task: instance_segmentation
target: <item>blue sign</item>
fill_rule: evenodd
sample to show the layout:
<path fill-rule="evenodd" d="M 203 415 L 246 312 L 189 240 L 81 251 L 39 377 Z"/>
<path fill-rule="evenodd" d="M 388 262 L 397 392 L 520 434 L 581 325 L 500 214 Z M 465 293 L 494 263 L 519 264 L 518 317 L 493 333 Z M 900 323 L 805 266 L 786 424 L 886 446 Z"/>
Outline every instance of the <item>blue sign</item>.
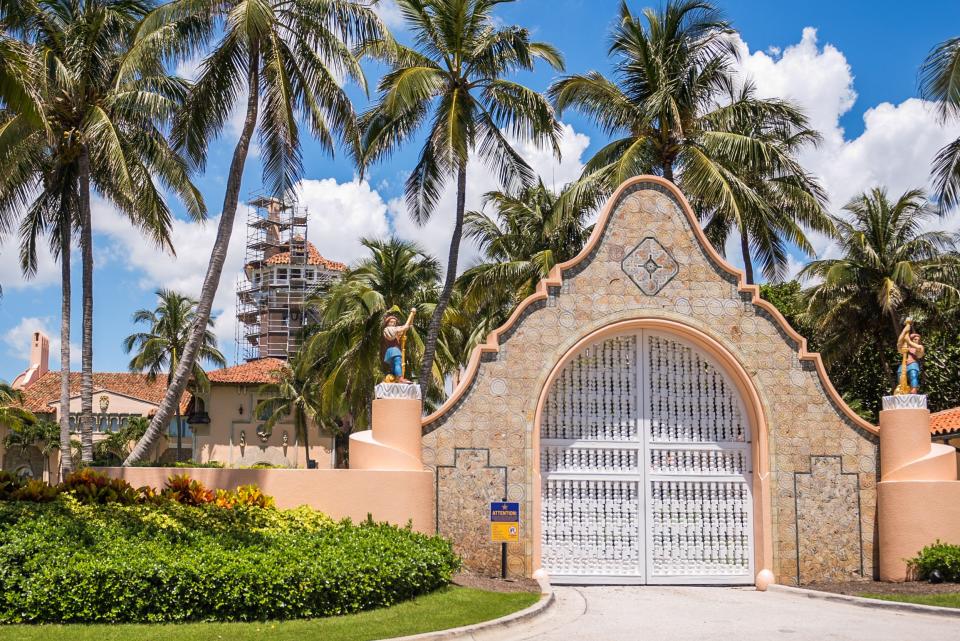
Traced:
<path fill-rule="evenodd" d="M 519 502 L 494 502 L 490 504 L 490 519 L 491 541 L 505 544 L 509 542 L 519 542 Z"/>
<path fill-rule="evenodd" d="M 492 502 L 490 505 L 490 522 L 504 522 L 519 523 L 519 502 Z"/>

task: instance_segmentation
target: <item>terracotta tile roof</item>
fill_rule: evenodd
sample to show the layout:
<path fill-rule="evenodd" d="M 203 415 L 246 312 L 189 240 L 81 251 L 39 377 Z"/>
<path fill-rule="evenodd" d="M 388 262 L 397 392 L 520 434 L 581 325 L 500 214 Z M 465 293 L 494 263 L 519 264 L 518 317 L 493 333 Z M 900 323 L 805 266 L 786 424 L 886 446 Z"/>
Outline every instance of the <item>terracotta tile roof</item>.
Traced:
<path fill-rule="evenodd" d="M 930 427 L 932 435 L 944 434 L 954 432 L 960 432 L 960 407 L 956 407 L 931 414 L 930 419 Z"/>
<path fill-rule="evenodd" d="M 276 381 L 274 372 L 281 369 L 286 365 L 285 361 L 275 358 L 262 358 L 239 365 L 208 372 L 208 377 L 211 383 L 232 384 L 261 384 Z"/>
<path fill-rule="evenodd" d="M 342 271 L 346 270 L 346 264 L 330 260 L 322 256 L 313 244 L 308 242 L 307 245 L 307 251 L 308 257 L 307 264 L 312 265 L 318 265 L 330 270 L 337 271 Z M 290 251 L 284 251 L 272 256 L 264 262 L 268 265 L 281 265 L 290 263 Z"/>
<path fill-rule="evenodd" d="M 131 397 L 159 406 L 164 396 L 167 387 L 165 373 L 150 381 L 145 374 L 123 372 L 117 373 L 107 373 L 93 372 L 94 393 L 104 390 Z M 25 407 L 34 412 L 50 412 L 50 403 L 59 401 L 61 376 L 59 371 L 50 371 L 22 390 Z M 70 397 L 80 395 L 81 372 L 70 372 Z M 181 412 L 185 411 L 192 395 L 186 391 L 181 401 Z M 94 397 L 94 412 L 98 411 Z"/>

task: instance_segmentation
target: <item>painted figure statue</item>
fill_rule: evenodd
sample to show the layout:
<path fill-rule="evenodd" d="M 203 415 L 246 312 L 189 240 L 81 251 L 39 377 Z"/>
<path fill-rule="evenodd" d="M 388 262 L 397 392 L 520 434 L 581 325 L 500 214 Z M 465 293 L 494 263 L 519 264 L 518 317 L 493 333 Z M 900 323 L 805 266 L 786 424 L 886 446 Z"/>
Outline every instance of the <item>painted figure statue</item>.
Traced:
<path fill-rule="evenodd" d="M 411 383 L 404 377 L 406 332 L 411 328 L 417 310 L 412 309 L 405 324 L 399 325 L 397 316 L 390 314 L 385 318 L 382 336 L 383 353 L 382 359 L 386 373 L 383 383 Z"/>
<path fill-rule="evenodd" d="M 925 350 L 921 342 L 921 336 L 913 328 L 913 320 L 909 317 L 905 322 L 904 327 L 898 339 L 898 351 L 903 358 L 898 370 L 899 382 L 893 394 L 897 395 L 919 393 L 921 368 L 920 363 L 924 356 Z"/>

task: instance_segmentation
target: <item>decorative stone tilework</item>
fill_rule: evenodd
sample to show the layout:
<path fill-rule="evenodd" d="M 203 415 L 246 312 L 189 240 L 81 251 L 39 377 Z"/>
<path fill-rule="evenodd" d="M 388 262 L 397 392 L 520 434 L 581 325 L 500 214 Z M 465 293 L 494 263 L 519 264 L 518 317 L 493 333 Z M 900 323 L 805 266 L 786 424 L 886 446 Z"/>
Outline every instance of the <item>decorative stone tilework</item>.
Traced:
<path fill-rule="evenodd" d="M 441 466 L 437 468 L 437 495 L 438 505 L 444 508 L 437 511 L 437 529 L 439 533 L 455 541 L 466 565 L 477 571 L 493 573 L 499 572 L 500 562 L 500 545 L 490 542 L 490 533 L 486 518 L 490 502 L 503 499 L 507 491 L 507 472 L 504 466 L 490 466 L 490 452 L 486 449 L 458 449 L 454 453 L 455 464 L 451 466 Z M 461 519 L 456 516 L 464 513 L 484 515 L 482 519 Z"/>
<path fill-rule="evenodd" d="M 486 542 L 486 515 L 482 507 L 506 488 L 510 499 L 520 501 L 523 518 L 522 543 L 511 546 L 510 572 L 529 575 L 533 570 L 533 540 L 528 515 L 535 515 L 535 412 L 547 378 L 558 361 L 585 335 L 619 321 L 642 318 L 670 320 L 687 325 L 712 338 L 737 360 L 753 381 L 764 411 L 769 454 L 773 569 L 778 581 L 788 584 L 837 576 L 853 577 L 862 576 L 873 576 L 878 438 L 854 424 L 828 396 L 812 364 L 798 360 L 798 346 L 767 311 L 751 302 L 750 293 L 738 292 L 736 279 L 712 260 L 690 227 L 691 223 L 666 187 L 643 180 L 621 194 L 589 255 L 562 274 L 562 284 L 551 291 L 551 302 L 540 300 L 523 311 L 520 319 L 501 336 L 498 354 L 484 354 L 478 370 L 455 405 L 426 427 L 423 443 L 424 462 L 438 471 L 438 529 L 454 540 L 470 568 L 497 568 L 496 547 Z M 649 237 L 669 249 L 678 271 L 651 296 L 635 286 L 621 265 L 628 253 Z M 850 501 L 850 492 L 859 495 L 859 521 L 843 521 L 843 536 L 833 534 L 833 525 L 814 515 L 832 514 Z M 811 456 L 842 463 L 843 475 L 837 486 L 823 480 L 829 473 L 811 469 Z M 798 536 L 806 551 L 828 538 L 832 543 L 819 549 L 816 564 L 807 552 L 798 555 Z"/>
<path fill-rule="evenodd" d="M 862 573 L 863 561 L 860 526 L 860 502 L 858 472 L 844 472 L 840 456 L 811 456 L 810 473 L 795 473 L 797 514 L 797 561 L 799 569 L 799 582 L 804 583 L 813 580 L 843 580 Z"/>
<path fill-rule="evenodd" d="M 656 294 L 678 273 L 679 267 L 677 262 L 666 248 L 654 238 L 647 237 L 623 258 L 621 265 L 623 270 L 640 289 L 644 293 L 651 297 Z M 619 246 L 611 255 L 615 256 L 619 250 Z"/>

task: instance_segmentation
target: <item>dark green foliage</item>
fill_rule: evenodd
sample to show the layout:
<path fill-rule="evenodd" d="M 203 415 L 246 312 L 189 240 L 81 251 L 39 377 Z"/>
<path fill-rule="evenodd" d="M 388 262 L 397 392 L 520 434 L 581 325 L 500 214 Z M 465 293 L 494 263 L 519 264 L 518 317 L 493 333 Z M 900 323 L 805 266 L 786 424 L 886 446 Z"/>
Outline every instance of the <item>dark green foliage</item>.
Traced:
<path fill-rule="evenodd" d="M 21 501 L 39 503 L 43 503 L 52 501 L 58 496 L 59 492 L 57 488 L 49 485 L 40 480 L 30 479 L 27 480 L 11 494 L 10 498 L 15 501 Z"/>
<path fill-rule="evenodd" d="M 133 504 L 138 500 L 139 492 L 124 480 L 112 478 L 88 468 L 84 468 L 80 470 L 69 474 L 57 488 L 61 492 L 69 493 L 81 503 L 90 504 L 106 504 L 110 503 Z"/>
<path fill-rule="evenodd" d="M 0 500 L 9 500 L 12 496 L 23 484 L 22 480 L 14 474 L 8 471 L 0 470 Z"/>
<path fill-rule="evenodd" d="M 849 336 L 848 340 L 857 344 L 846 350 L 848 356 L 832 360 L 825 358 L 825 365 L 831 382 L 848 404 L 869 422 L 877 423 L 883 396 L 891 393 L 896 383 L 896 371 L 900 361 L 893 341 L 886 336 L 877 336 L 867 331 Z M 950 323 L 928 321 L 917 324 L 927 351 L 922 367 L 921 392 L 927 394 L 930 411 L 938 411 L 960 405 L 960 331 L 950 328 Z M 817 334 L 812 330 L 799 283 L 794 280 L 779 284 L 764 284 L 760 286 L 762 297 L 776 306 L 793 328 L 808 339 L 808 350 L 821 352 L 822 344 Z"/>
<path fill-rule="evenodd" d="M 212 505 L 192 507 L 168 501 L 128 505 L 83 505 L 65 493 L 52 503 L 0 502 L 0 622 L 147 622 L 209 620 L 232 621 L 321 617 L 385 606 L 431 591 L 447 583 L 459 564 L 449 542 L 385 524 L 336 523 L 308 508 L 286 511 L 248 507 L 225 509 Z"/>
<path fill-rule="evenodd" d="M 191 460 L 185 461 L 168 462 L 148 461 L 138 462 L 131 465 L 134 467 L 162 467 L 185 468 L 224 468 L 225 464 L 219 461 L 212 460 L 205 462 L 198 462 Z"/>
<path fill-rule="evenodd" d="M 938 331 L 929 332 L 923 339 L 926 349 L 926 356 L 923 363 L 922 391 L 928 395 L 928 401 L 931 411 L 939 411 L 960 406 L 960 327 L 948 322 Z"/>
<path fill-rule="evenodd" d="M 943 543 L 938 540 L 934 544 L 924 547 L 917 556 L 909 561 L 910 568 L 917 573 L 917 578 L 926 580 L 934 570 L 939 570 L 944 580 L 948 582 L 960 582 L 960 545 L 954 545 Z"/>

